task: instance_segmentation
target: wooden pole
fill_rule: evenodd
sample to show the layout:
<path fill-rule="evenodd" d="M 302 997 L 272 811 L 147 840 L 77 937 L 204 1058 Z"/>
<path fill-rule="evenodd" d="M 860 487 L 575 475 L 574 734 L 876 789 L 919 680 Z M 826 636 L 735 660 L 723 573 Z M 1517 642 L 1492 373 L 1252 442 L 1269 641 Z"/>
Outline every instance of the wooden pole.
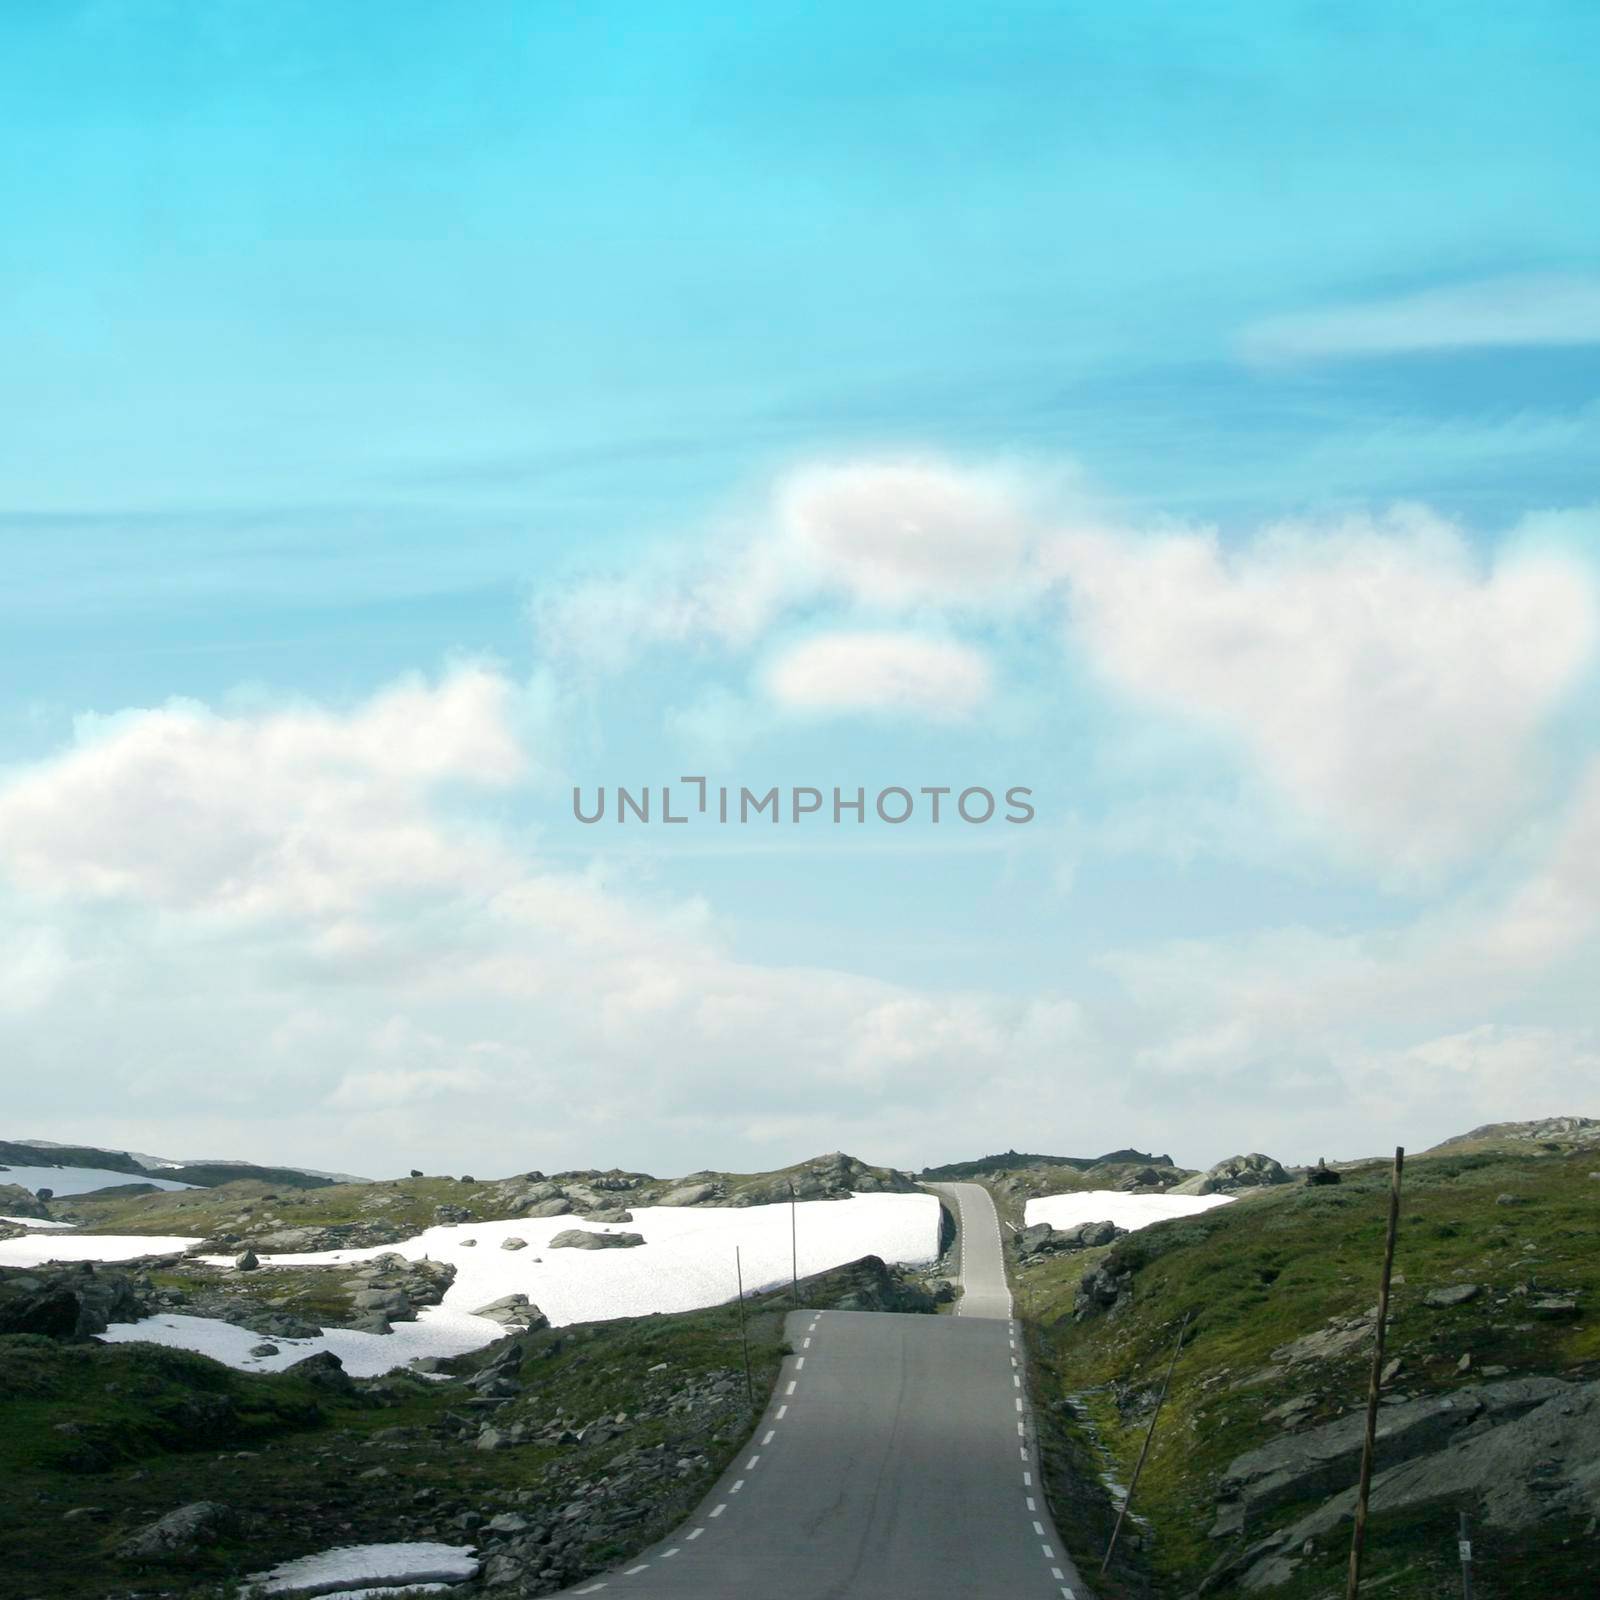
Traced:
<path fill-rule="evenodd" d="M 1123 1522 L 1127 1514 L 1152 1441 L 1160 1411 L 1165 1399 L 1175 1365 L 1182 1348 L 1184 1336 L 1192 1316 L 1191 1311 L 1185 1313 L 1174 1349 L 1159 1392 L 1155 1408 L 1125 1497 L 1099 1570 L 1102 1577 L 1108 1568 Z"/>
<path fill-rule="evenodd" d="M 1381 1383 L 1392 1269 L 1398 1228 L 1404 1156 L 1404 1147 L 1397 1147 L 1393 1166 L 1386 1243 L 1381 1275 L 1374 1345 L 1370 1372 L 1364 1435 L 1345 1600 L 1357 1600 L 1360 1587 Z"/>
<path fill-rule="evenodd" d="M 742 1265 L 740 1257 L 740 1249 L 736 1245 L 736 1270 L 738 1293 L 739 1318 L 743 1359 L 747 1382 L 747 1397 L 750 1408 L 754 1410 L 754 1392 L 748 1345 L 742 1283 Z"/>
<path fill-rule="evenodd" d="M 798 1277 L 796 1199 L 793 1183 L 791 1179 L 788 1185 L 791 1198 L 791 1237 L 792 1259 L 792 1304 L 798 1309 Z"/>

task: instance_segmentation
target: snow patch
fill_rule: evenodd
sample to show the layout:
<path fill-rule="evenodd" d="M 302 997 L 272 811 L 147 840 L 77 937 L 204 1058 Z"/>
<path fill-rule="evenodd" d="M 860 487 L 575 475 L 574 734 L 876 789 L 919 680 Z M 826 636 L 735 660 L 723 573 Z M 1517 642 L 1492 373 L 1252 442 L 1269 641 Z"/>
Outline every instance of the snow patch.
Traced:
<path fill-rule="evenodd" d="M 398 1542 L 341 1547 L 298 1559 L 250 1576 L 247 1582 L 256 1587 L 246 1592 L 263 1597 L 331 1597 L 341 1592 L 368 1593 L 412 1585 L 443 1585 L 475 1578 L 480 1566 L 471 1546 L 455 1546 L 432 1542 Z"/>
<path fill-rule="evenodd" d="M 51 1262 L 121 1262 L 144 1256 L 180 1254 L 198 1242 L 197 1238 L 170 1236 L 74 1235 L 35 1234 L 0 1242 L 0 1266 L 32 1268 Z"/>
<path fill-rule="evenodd" d="M 549 1249 L 549 1240 L 564 1230 L 614 1231 L 572 1216 L 438 1226 L 398 1245 L 261 1257 L 258 1281 L 277 1267 L 357 1263 L 390 1253 L 455 1264 L 458 1274 L 439 1306 L 423 1308 L 415 1321 L 399 1321 L 387 1336 L 332 1328 L 313 1340 L 270 1339 L 279 1349 L 277 1356 L 250 1357 L 262 1336 L 220 1321 L 169 1314 L 109 1327 L 103 1337 L 112 1342 L 146 1341 L 199 1351 L 242 1370 L 278 1370 L 324 1348 L 336 1354 L 352 1376 L 376 1376 L 423 1356 L 449 1357 L 480 1348 L 505 1335 L 501 1324 L 470 1313 L 509 1294 L 524 1293 L 555 1325 L 696 1309 L 729 1301 L 736 1295 L 735 1248 L 739 1250 L 747 1293 L 788 1282 L 791 1270 L 790 1206 L 785 1203 L 745 1208 L 643 1207 L 623 1229 L 644 1235 L 645 1245 L 614 1250 Z M 938 1256 L 939 1205 L 932 1195 L 858 1195 L 844 1201 L 802 1202 L 794 1209 L 799 1274 L 804 1277 L 873 1253 L 889 1263 L 927 1264 Z M 499 1247 L 510 1236 L 527 1240 L 526 1248 L 509 1252 Z M 0 1264 L 7 1249 L 29 1241 L 0 1242 Z M 103 1236 L 74 1244 L 123 1243 Z M 224 1266 L 230 1257 L 206 1257 Z"/>
<path fill-rule="evenodd" d="M 40 1230 L 65 1229 L 71 1228 L 76 1225 L 67 1222 L 36 1218 L 4 1216 L 0 1216 L 0 1222 L 5 1222 Z"/>

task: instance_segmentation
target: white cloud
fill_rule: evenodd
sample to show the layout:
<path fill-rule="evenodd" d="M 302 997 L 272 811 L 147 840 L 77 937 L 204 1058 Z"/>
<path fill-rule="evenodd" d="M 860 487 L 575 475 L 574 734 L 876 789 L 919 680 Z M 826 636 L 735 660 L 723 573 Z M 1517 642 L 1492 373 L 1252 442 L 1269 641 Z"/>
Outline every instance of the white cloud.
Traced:
<path fill-rule="evenodd" d="M 1437 288 L 1366 302 L 1263 319 L 1246 328 L 1240 341 L 1247 358 L 1259 361 L 1370 356 L 1485 347 L 1600 344 L 1600 279 L 1592 276 L 1524 274 Z"/>
<path fill-rule="evenodd" d="M 882 632 L 833 632 L 807 640 L 781 653 L 769 666 L 765 679 L 768 692 L 779 705 L 799 712 L 909 712 L 938 720 L 958 720 L 969 716 L 991 696 L 993 675 L 986 657 L 976 649 L 953 641 Z"/>
<path fill-rule="evenodd" d="M 588 578 L 541 601 L 534 614 L 541 641 L 556 657 L 600 671 L 621 671 L 646 647 L 667 643 L 748 651 L 773 624 L 797 613 L 829 608 L 880 617 L 932 607 L 960 616 L 1012 613 L 1037 593 L 1043 579 L 1036 557 L 1046 485 L 1041 475 L 1005 469 L 961 467 L 933 459 L 907 458 L 814 465 L 781 476 L 741 529 L 640 556 L 631 568 Z"/>
<path fill-rule="evenodd" d="M 1596 633 L 1596 600 L 1586 569 L 1556 555 L 1513 551 L 1482 565 L 1457 533 L 1424 511 L 1409 509 L 1380 524 L 1357 520 L 1318 533 L 1286 527 L 1232 551 L 1211 534 L 1175 534 L 1143 539 L 1103 534 L 1067 535 L 1054 555 L 1070 584 L 1072 634 L 1109 684 L 1146 704 L 1212 726 L 1237 742 L 1306 817 L 1361 855 L 1397 873 L 1431 872 L 1496 839 L 1539 789 L 1539 730 L 1590 660 Z"/>
<path fill-rule="evenodd" d="M 0 784 L 0 871 L 34 894 L 138 899 L 174 908 L 245 914 L 351 909 L 381 891 L 492 879 L 494 851 L 467 836 L 446 837 L 431 817 L 432 798 L 450 786 L 503 787 L 522 773 L 525 762 L 505 718 L 510 685 L 490 671 L 464 668 L 432 687 L 416 679 L 400 683 L 344 717 L 315 707 L 230 718 L 188 702 L 82 721 L 75 747 Z"/>

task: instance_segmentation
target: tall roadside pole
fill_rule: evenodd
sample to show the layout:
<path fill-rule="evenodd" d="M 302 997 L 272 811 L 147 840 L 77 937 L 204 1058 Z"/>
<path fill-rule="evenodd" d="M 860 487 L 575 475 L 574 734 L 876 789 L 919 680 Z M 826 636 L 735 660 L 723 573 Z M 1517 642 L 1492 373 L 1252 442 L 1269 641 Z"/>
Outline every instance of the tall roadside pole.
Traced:
<path fill-rule="evenodd" d="M 1163 1380 L 1135 1468 L 1100 1566 L 1100 1575 L 1104 1576 L 1111 1560 L 1123 1521 L 1127 1514 L 1148 1454 L 1159 1417 L 1192 1314 L 1192 1310 L 1185 1313 Z"/>
<path fill-rule="evenodd" d="M 747 1384 L 747 1397 L 751 1411 L 755 1409 L 753 1382 L 749 1355 L 742 1281 L 742 1265 L 740 1257 L 740 1249 L 736 1245 L 736 1268 L 737 1292 L 742 1351 Z"/>
<path fill-rule="evenodd" d="M 1361 1578 L 1384 1354 L 1392 1269 L 1398 1228 L 1404 1155 L 1403 1147 L 1397 1147 L 1393 1166 L 1386 1243 L 1381 1275 L 1376 1327 L 1370 1376 L 1355 1517 L 1349 1563 L 1346 1600 L 1358 1600 Z"/>
<path fill-rule="evenodd" d="M 788 1179 L 788 1185 L 791 1202 L 791 1241 L 792 1263 L 792 1304 L 798 1309 L 798 1272 L 796 1198 L 793 1181 Z"/>

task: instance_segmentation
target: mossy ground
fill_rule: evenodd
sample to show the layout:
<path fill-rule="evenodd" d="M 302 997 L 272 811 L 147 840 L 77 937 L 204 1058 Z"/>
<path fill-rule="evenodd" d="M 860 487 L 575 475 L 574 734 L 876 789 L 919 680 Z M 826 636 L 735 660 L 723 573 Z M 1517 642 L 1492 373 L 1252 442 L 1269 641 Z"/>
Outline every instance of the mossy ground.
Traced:
<path fill-rule="evenodd" d="M 1115 1477 L 1127 1482 L 1184 1312 L 1194 1315 L 1137 1494 L 1136 1508 L 1153 1530 L 1143 1556 L 1158 1595 L 1190 1594 L 1219 1551 L 1208 1537 L 1218 1479 L 1231 1458 L 1279 1433 L 1262 1413 L 1291 1395 L 1318 1392 L 1317 1421 L 1364 1405 L 1370 1351 L 1364 1346 L 1335 1361 L 1288 1369 L 1271 1358 L 1274 1349 L 1374 1305 L 1386 1225 L 1389 1166 L 1375 1162 L 1332 1188 L 1284 1186 L 1204 1214 L 1143 1229 L 1105 1249 L 1045 1259 L 1014 1271 L 1019 1309 L 1030 1325 L 1044 1401 L 1081 1396 Z M 1590 1155 L 1509 1157 L 1493 1154 L 1421 1158 L 1407 1163 L 1388 1347 L 1404 1364 L 1393 1386 L 1419 1396 L 1481 1380 L 1484 1366 L 1503 1366 L 1512 1374 L 1596 1375 L 1600 1370 L 1600 1189 Z M 1551 1527 L 1534 1536 L 1479 1534 L 1478 1598 L 1592 1593 L 1595 1541 L 1576 1527 Z M 1457 1582 L 1454 1507 L 1372 1522 L 1368 1573 L 1390 1600 L 1431 1600 Z M 1132 1298 L 1110 1315 L 1073 1321 L 1073 1295 L 1084 1270 L 1103 1258 L 1134 1273 Z M 1280 1594 L 1287 1600 L 1342 1593 L 1343 1540 L 1331 1542 Z M 1571 1321 L 1537 1321 L 1525 1308 L 1544 1287 L 1577 1293 L 1585 1315 Z M 1427 1290 L 1464 1281 L 1486 1286 L 1477 1301 L 1445 1311 L 1424 1307 Z M 1100 1550 L 1080 1548 L 1073 1553 L 1093 1572 Z M 1456 1371 L 1461 1356 L 1472 1356 L 1472 1372 Z"/>
<path fill-rule="evenodd" d="M 203 1596 L 227 1594 L 239 1575 L 339 1543 L 435 1537 L 470 1543 L 449 1521 L 463 1510 L 489 1515 L 513 1508 L 518 1492 L 597 1476 L 614 1453 L 662 1441 L 707 1455 L 710 1464 L 677 1480 L 633 1530 L 635 1548 L 669 1528 L 698 1500 L 747 1435 L 755 1413 L 702 1437 L 693 1414 L 644 1419 L 619 1438 L 592 1447 L 537 1443 L 490 1452 L 441 1437 L 437 1425 L 467 1398 L 462 1386 L 396 1376 L 383 1400 L 331 1394 L 291 1374 L 243 1375 L 201 1356 L 137 1344 L 75 1346 L 17 1335 L 0 1341 L 0 1596 L 92 1600 L 125 1594 Z M 742 1371 L 740 1333 L 732 1306 L 700 1312 L 578 1325 L 527 1335 L 521 1407 L 582 1420 L 638 1411 L 645 1381 L 671 1391 L 709 1373 Z M 178 1567 L 132 1566 L 113 1554 L 120 1539 L 177 1506 L 201 1499 L 225 1502 L 246 1514 L 239 1532 Z M 764 1404 L 781 1362 L 784 1299 L 773 1297 L 749 1316 L 749 1341 L 757 1406 Z M 593 1551 L 597 1566 L 630 1553 L 620 1547 Z M 492 1355 L 493 1347 L 456 1363 L 469 1368 Z M 373 1436 L 400 1427 L 408 1436 Z"/>

